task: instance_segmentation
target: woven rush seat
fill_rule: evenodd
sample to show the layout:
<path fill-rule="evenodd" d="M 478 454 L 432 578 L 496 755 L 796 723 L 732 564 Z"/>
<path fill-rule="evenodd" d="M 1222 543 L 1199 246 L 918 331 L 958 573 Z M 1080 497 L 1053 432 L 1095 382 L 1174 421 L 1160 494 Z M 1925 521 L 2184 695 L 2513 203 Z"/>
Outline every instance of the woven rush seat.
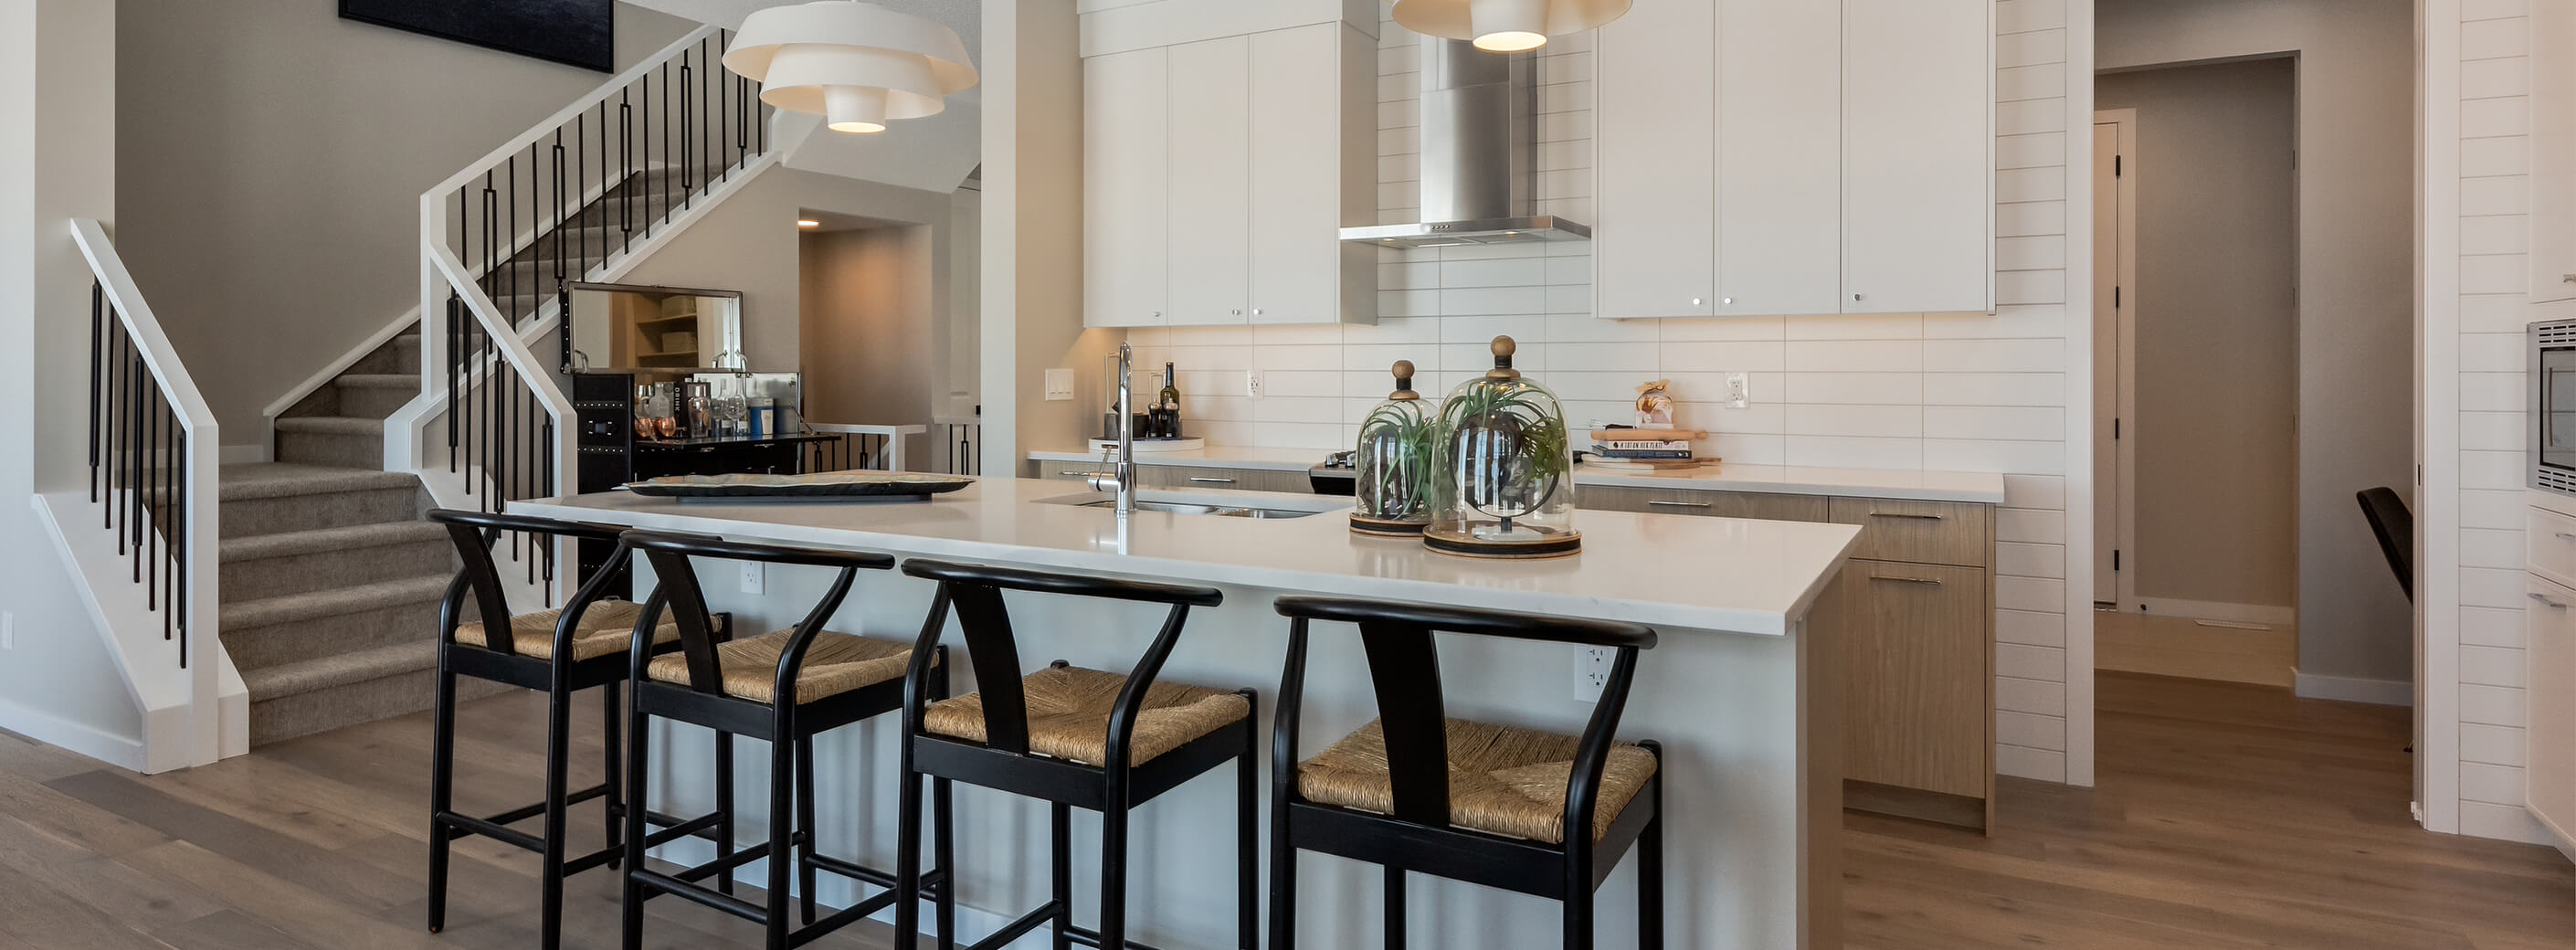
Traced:
<path fill-rule="evenodd" d="M 1535 730 L 1449 718 L 1444 721 L 1449 763 L 1449 805 L 1451 826 L 1554 844 L 1563 844 L 1567 785 L 1580 738 Z M 1394 806 L 1387 750 L 1380 722 L 1372 722 L 1299 765 L 1298 792 L 1313 802 L 1379 813 L 1392 813 Z M 1651 752 L 1623 742 L 1610 748 L 1600 788 L 1592 837 L 1599 840 L 1655 772 L 1658 763 Z"/>
<path fill-rule="evenodd" d="M 572 661 L 579 662 L 628 651 L 634 627 L 641 615 L 642 605 L 624 601 L 597 601 L 582 613 L 572 645 Z M 561 614 L 560 608 L 515 615 L 509 624 L 514 653 L 540 660 L 554 660 L 555 630 Z M 459 623 L 455 636 L 456 643 L 489 648 L 481 622 Z M 658 644 L 676 641 L 680 635 L 676 623 L 666 622 L 657 627 L 653 640 Z"/>
<path fill-rule="evenodd" d="M 1114 706 L 1128 679 L 1123 675 L 1073 666 L 1052 666 L 1023 678 L 1030 751 L 1093 766 L 1106 765 L 1108 728 Z M 1130 746 L 1130 766 L 1140 764 L 1248 717 L 1252 706 L 1239 694 L 1211 688 L 1159 681 L 1150 685 L 1140 709 Z M 923 728 L 933 734 L 980 743 L 988 740 L 980 692 L 930 704 L 924 713 Z"/>
<path fill-rule="evenodd" d="M 904 643 L 820 630 L 811 643 L 797 677 L 795 702 L 801 705 L 905 676 L 912 648 Z M 774 703 L 777 665 L 794 635 L 792 629 L 716 644 L 723 694 L 758 703 Z M 686 686 L 690 684 L 686 652 L 672 652 L 654 658 L 645 669 L 647 677 L 656 681 Z"/>

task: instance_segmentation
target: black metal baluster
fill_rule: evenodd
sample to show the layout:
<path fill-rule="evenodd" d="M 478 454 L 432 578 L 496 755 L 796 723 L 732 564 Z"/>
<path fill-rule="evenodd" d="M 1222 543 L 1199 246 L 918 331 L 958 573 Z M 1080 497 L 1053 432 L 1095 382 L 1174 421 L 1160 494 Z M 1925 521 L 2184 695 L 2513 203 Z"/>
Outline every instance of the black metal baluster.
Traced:
<path fill-rule="evenodd" d="M 94 504 L 100 497 L 98 483 L 100 460 L 101 363 L 104 338 L 104 297 L 102 284 L 94 280 L 91 301 L 91 331 L 89 343 L 88 424 L 89 497 Z"/>
<path fill-rule="evenodd" d="M 680 93 L 679 134 L 681 178 L 680 205 L 686 207 L 695 189 L 695 161 L 698 148 L 691 142 L 693 112 L 692 95 L 692 70 L 689 51 L 684 50 L 679 71 L 681 87 Z"/>
<path fill-rule="evenodd" d="M 670 106 L 671 89 L 669 79 L 670 64 L 666 61 L 660 66 L 664 76 L 663 90 L 661 135 L 663 160 L 666 166 L 671 163 L 671 135 Z M 667 216 L 670 204 L 666 199 L 662 213 L 656 214 L 648 207 L 648 221 L 646 230 L 648 239 L 653 231 L 652 224 Z M 664 193 L 666 186 L 656 185 L 655 193 Z M 651 125 L 648 114 L 648 136 Z M 666 168 L 664 174 L 669 174 L 670 170 Z"/>
<path fill-rule="evenodd" d="M 104 356 L 106 381 L 103 404 L 102 460 L 105 466 L 102 475 L 103 493 L 101 511 L 103 529 L 112 528 L 115 508 L 114 497 L 119 466 L 114 456 L 117 444 L 118 405 L 122 390 L 121 371 L 123 366 L 121 325 L 112 302 L 107 311 L 106 352 Z"/>
<path fill-rule="evenodd" d="M 564 197 L 566 178 L 566 154 L 559 128 L 551 152 L 555 198 L 554 204 L 556 224 L 550 236 L 553 247 L 554 289 L 559 295 L 564 287 L 567 261 L 566 248 Z M 559 311 L 559 317 L 569 317 Z"/>
<path fill-rule="evenodd" d="M 619 111 L 620 132 L 619 153 L 620 164 L 619 197 L 620 223 L 624 250 L 631 252 L 633 240 L 632 198 L 636 186 L 634 157 L 632 152 L 635 138 L 633 124 L 634 115 L 629 95 L 622 90 Z M 644 81 L 649 84 L 649 73 Z"/>
<path fill-rule="evenodd" d="M 141 513 L 139 507 L 144 484 L 143 399 L 146 369 L 141 357 L 138 341 L 132 341 L 133 362 L 129 369 L 132 380 L 128 424 L 127 481 L 124 522 L 120 529 L 121 543 L 130 540 L 134 582 L 141 581 Z"/>
<path fill-rule="evenodd" d="M 137 539 L 138 551 L 144 567 L 144 587 L 147 597 L 147 612 L 157 609 L 157 587 L 159 568 L 156 548 L 158 492 L 160 485 L 160 474 L 152 464 L 160 448 L 163 414 L 160 410 L 162 400 L 157 379 L 150 381 L 146 409 L 144 491 L 138 493 L 141 515 Z"/>
<path fill-rule="evenodd" d="M 176 581 L 171 612 L 178 637 L 182 669 L 187 665 L 187 632 L 191 618 L 187 609 L 190 579 L 186 573 L 191 559 L 187 547 L 190 537 L 187 520 L 191 506 L 191 486 L 185 476 L 189 447 L 189 437 L 183 434 L 178 443 L 174 467 L 182 472 L 181 481 L 182 487 L 175 499 L 172 548 L 174 553 L 172 573 Z"/>
<path fill-rule="evenodd" d="M 544 451 L 541 456 L 544 475 L 542 491 L 549 496 L 557 495 L 555 459 L 552 452 L 556 439 L 553 419 L 550 415 L 542 424 Z M 544 546 L 541 554 L 544 584 L 550 604 L 553 594 L 552 583 L 555 577 L 556 545 L 549 543 Z"/>

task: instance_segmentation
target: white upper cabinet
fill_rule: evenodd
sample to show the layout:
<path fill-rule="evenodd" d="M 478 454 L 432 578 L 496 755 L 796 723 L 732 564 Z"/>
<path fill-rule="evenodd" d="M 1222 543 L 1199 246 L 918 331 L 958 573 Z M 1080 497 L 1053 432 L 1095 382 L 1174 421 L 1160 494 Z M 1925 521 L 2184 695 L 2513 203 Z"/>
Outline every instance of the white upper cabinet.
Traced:
<path fill-rule="evenodd" d="M 1595 313 L 1604 318 L 1962 311 L 1992 310 L 1993 0 L 1637 0 L 1628 15 L 1601 28 L 1596 47 Z"/>
<path fill-rule="evenodd" d="M 1836 3 L 1813 0 L 1721 0 L 1718 52 L 1718 288 L 1721 314 L 1761 315 L 1834 313 L 1841 310 L 1842 258 L 1842 11 Z"/>
<path fill-rule="evenodd" d="M 1843 151 L 1844 313 L 1964 312 L 1992 310 L 1993 140 L 1992 0 L 1845 0 L 1843 7 Z"/>
<path fill-rule="evenodd" d="M 2529 301 L 2536 304 L 2576 299 L 2576 0 L 2532 0 L 2528 12 L 2530 33 L 2530 185 L 2532 209 L 2530 216 Z"/>
<path fill-rule="evenodd" d="M 1373 221 L 1375 193 L 1375 39 L 1345 24 L 1336 21 L 1111 52 L 1085 59 L 1085 232 L 1086 326 L 1374 322 L 1376 249 L 1342 245 L 1339 228 Z"/>
<path fill-rule="evenodd" d="M 1637 0 L 1628 14 L 1599 28 L 1594 57 L 1597 92 L 1594 257 L 1597 316 L 1612 318 L 1703 316 L 1717 314 L 1718 154 L 1717 136 L 1716 5 L 1708 0 Z"/>
<path fill-rule="evenodd" d="M 1167 134 L 1169 138 L 1169 323 L 1176 325 L 1247 323 L 1250 219 L 1250 137 L 1249 38 L 1227 37 L 1169 47 Z"/>
<path fill-rule="evenodd" d="M 1166 263 L 1168 234 L 1165 133 L 1167 57 L 1164 49 L 1150 48 L 1084 60 L 1086 114 L 1084 243 L 1088 250 L 1085 289 L 1085 324 L 1093 326 L 1152 326 L 1165 324 L 1167 284 Z M 1122 94 L 1135 89 L 1157 90 L 1155 95 Z"/>

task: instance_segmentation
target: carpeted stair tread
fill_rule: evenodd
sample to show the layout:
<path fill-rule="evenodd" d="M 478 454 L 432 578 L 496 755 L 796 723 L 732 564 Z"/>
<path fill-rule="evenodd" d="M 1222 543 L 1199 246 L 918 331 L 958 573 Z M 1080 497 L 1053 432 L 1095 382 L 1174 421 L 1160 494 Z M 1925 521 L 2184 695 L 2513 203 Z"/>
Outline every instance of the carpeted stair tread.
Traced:
<path fill-rule="evenodd" d="M 406 473 L 277 462 L 224 465 L 220 470 L 219 492 L 221 500 L 251 500 L 317 494 L 414 488 L 418 483 L 415 477 Z"/>
<path fill-rule="evenodd" d="M 417 374 L 391 374 L 345 373 L 332 379 L 332 385 L 351 388 L 395 389 L 417 390 L 421 384 Z"/>
<path fill-rule="evenodd" d="M 305 417 L 282 417 L 275 420 L 275 428 L 281 432 L 330 435 L 381 435 L 384 420 L 372 418 L 336 416 L 309 416 Z"/>
<path fill-rule="evenodd" d="M 243 629 L 358 612 L 391 605 L 437 601 L 454 578 L 448 575 L 423 576 L 225 604 L 220 609 L 219 622 L 225 629 Z"/>
<path fill-rule="evenodd" d="M 331 551 L 347 551 L 388 545 L 443 541 L 447 536 L 444 526 L 426 521 L 404 521 L 296 531 L 222 539 L 219 545 L 219 562 L 234 562 Z"/>
<path fill-rule="evenodd" d="M 307 693 L 326 688 L 372 680 L 435 667 L 437 663 L 437 646 L 434 640 L 426 638 L 418 641 L 353 652 L 332 654 L 299 661 L 240 671 L 248 694 L 254 702 Z"/>

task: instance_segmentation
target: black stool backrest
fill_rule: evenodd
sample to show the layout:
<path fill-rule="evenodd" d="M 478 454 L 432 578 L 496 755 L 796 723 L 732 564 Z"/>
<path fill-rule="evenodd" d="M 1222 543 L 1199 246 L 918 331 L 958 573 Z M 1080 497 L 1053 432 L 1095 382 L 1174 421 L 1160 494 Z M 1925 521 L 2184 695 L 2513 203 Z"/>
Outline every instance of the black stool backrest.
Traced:
<path fill-rule="evenodd" d="M 657 585 L 643 605 L 633 657 L 635 678 L 642 680 L 649 638 L 641 632 L 658 628 L 663 611 L 668 608 L 679 631 L 691 691 L 712 695 L 723 693 L 722 670 L 716 654 L 719 627 L 690 558 L 694 557 L 839 569 L 826 594 L 796 627 L 778 665 L 773 695 L 781 705 L 793 705 L 795 677 L 813 640 L 847 597 L 859 569 L 882 570 L 893 568 L 896 559 L 887 554 L 728 541 L 708 536 L 635 530 L 620 537 L 621 549 L 640 551 L 656 573 Z"/>
<path fill-rule="evenodd" d="M 2377 487 L 2357 492 L 2357 500 L 2375 535 L 2381 549 L 2407 598 L 2412 602 L 2413 546 L 2413 518 L 2404 500 L 2391 487 Z"/>
<path fill-rule="evenodd" d="M 445 526 L 462 568 L 441 599 L 440 641 L 450 643 L 461 620 L 465 600 L 470 594 L 486 631 L 484 648 L 498 653 L 515 654 L 515 641 L 508 633 L 514 616 L 491 552 L 503 532 L 526 533 L 540 538 L 563 537 L 590 540 L 616 541 L 622 530 L 616 527 L 514 514 L 434 508 L 426 517 Z M 564 641 L 584 609 L 604 594 L 604 586 L 594 583 L 586 586 L 562 611 L 558 626 L 556 656 L 570 656 Z M 603 577 L 616 572 L 626 556 L 622 550 L 599 573 Z"/>
<path fill-rule="evenodd" d="M 904 574 L 939 582 L 939 591 L 917 641 L 907 677 L 906 728 L 918 731 L 925 702 L 930 660 L 952 605 L 965 640 L 981 697 L 988 747 L 1018 755 L 1028 754 L 1028 718 L 1019 651 L 1001 591 L 1009 590 L 1165 604 L 1172 607 L 1160 633 L 1130 674 L 1113 710 L 1106 748 L 1108 763 L 1123 765 L 1144 696 L 1177 641 L 1191 607 L 1219 605 L 1224 595 L 1215 589 L 919 559 L 903 563 Z"/>
<path fill-rule="evenodd" d="M 1357 624 L 1369 664 L 1386 749 L 1395 818 L 1434 827 L 1449 826 L 1449 762 L 1445 705 L 1434 633 L 1450 633 L 1609 648 L 1616 652 L 1604 689 L 1581 739 L 1569 780 L 1565 822 L 1569 842 L 1594 823 L 1595 797 L 1630 689 L 1638 651 L 1655 646 L 1656 631 L 1637 624 L 1334 598 L 1295 596 L 1278 598 L 1274 609 L 1293 621 L 1274 730 L 1276 761 L 1294 767 L 1310 623 L 1316 619 Z M 1293 778 L 1281 777 L 1282 788 L 1293 787 Z"/>

